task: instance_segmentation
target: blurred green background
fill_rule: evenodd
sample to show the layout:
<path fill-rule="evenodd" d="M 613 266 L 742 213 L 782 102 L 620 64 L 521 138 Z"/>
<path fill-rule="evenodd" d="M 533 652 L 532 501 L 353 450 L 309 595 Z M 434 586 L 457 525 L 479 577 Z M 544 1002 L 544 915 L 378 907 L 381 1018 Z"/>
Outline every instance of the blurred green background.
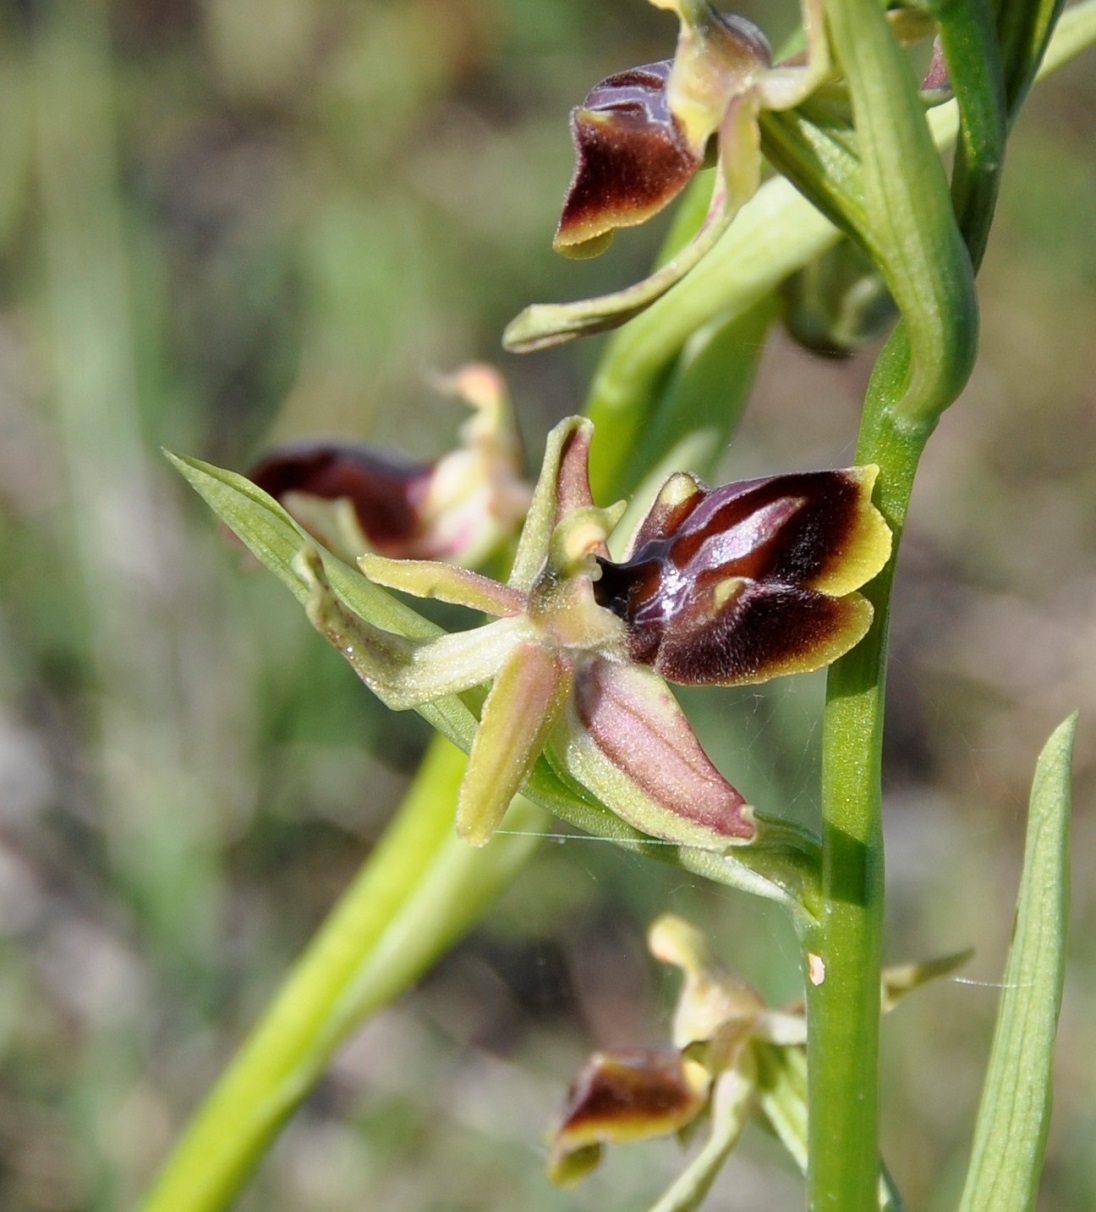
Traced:
<path fill-rule="evenodd" d="M 509 378 L 534 463 L 549 422 L 580 407 L 598 343 L 519 360 L 499 352 L 501 326 L 528 301 L 575 297 L 640 276 L 659 230 L 627 235 L 601 262 L 569 264 L 548 247 L 571 162 L 566 112 L 603 75 L 672 53 L 674 21 L 638 0 L 4 0 L 0 23 L 0 1211 L 112 1210 L 132 1204 L 195 1105 L 384 826 L 426 739 L 418 717 L 385 715 L 269 576 L 252 571 L 158 455 L 161 444 L 241 469 L 282 438 L 343 432 L 432 457 L 448 445 L 462 416 L 424 380 L 476 357 L 496 360 Z M 884 1147 L 912 1209 L 954 1206 L 1009 933 L 1029 776 L 1042 739 L 1075 706 L 1083 710 L 1077 758 L 1074 921 L 1043 1210 L 1096 1208 L 1096 837 L 1091 806 L 1096 775 L 1096 83 L 1091 55 L 1036 92 L 1015 137 L 982 288 L 985 353 L 968 391 L 929 446 L 904 553 L 894 626 L 887 760 L 891 960 L 977 947 L 964 978 L 920 992 L 885 1027 Z M 674 990 L 644 955 L 645 924 L 666 907 L 708 921 L 727 960 L 775 1000 L 797 995 L 796 943 L 768 907 L 587 840 L 547 844 L 484 925 L 417 989 L 358 1033 L 288 1128 L 239 1205 L 246 1209 L 636 1209 L 680 1164 L 675 1143 L 622 1149 L 576 1193 L 553 1192 L 542 1177 L 543 1132 L 587 1050 L 664 1040 Z M 848 462 L 869 358 L 828 363 L 774 340 L 725 477 Z M 810 819 L 815 810 L 819 679 L 799 678 L 759 691 L 684 695 L 706 744 L 750 800 Z M 799 1206 L 798 1181 L 774 1144 L 755 1131 L 731 1162 L 709 1206 L 744 1212 Z M 778 42 L 795 19 L 788 3 L 749 9 Z"/>

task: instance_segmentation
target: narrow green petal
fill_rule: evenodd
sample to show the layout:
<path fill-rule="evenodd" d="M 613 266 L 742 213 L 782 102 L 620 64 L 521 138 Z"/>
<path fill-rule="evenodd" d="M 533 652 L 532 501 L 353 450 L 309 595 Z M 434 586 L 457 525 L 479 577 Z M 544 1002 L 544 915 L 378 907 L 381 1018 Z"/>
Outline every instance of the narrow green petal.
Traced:
<path fill-rule="evenodd" d="M 570 692 L 572 673 L 569 662 L 557 652 L 535 643 L 522 643 L 511 654 L 499 672 L 483 707 L 480 722 L 469 756 L 468 769 L 461 786 L 457 809 L 457 833 L 476 846 L 488 842 L 543 749 Z"/>
<path fill-rule="evenodd" d="M 474 572 L 444 562 L 388 558 L 369 553 L 359 556 L 358 563 L 366 577 L 376 584 L 408 593 L 421 598 L 440 600 L 498 616 L 508 616 L 520 613 L 524 604 L 523 596 L 515 590 Z"/>

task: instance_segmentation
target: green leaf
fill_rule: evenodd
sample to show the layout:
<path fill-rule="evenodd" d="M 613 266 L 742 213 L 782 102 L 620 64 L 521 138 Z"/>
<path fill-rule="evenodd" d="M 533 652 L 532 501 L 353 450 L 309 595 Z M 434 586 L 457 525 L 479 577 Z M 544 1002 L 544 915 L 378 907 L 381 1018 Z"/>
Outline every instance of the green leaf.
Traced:
<path fill-rule="evenodd" d="M 975 269 L 981 264 L 993 216 L 1005 151 L 1006 119 L 1005 81 L 990 0 L 930 0 L 929 8 L 937 20 L 949 75 L 960 108 L 961 134 L 956 154 L 951 191 L 959 228 L 965 240 Z"/>
<path fill-rule="evenodd" d="M 143 1212 L 217 1212 L 229 1206 L 288 1115 L 318 1080 L 336 1047 L 362 1019 L 400 994 L 468 930 L 531 856 L 545 816 L 524 798 L 518 797 L 507 820 L 514 832 L 482 851 L 460 842 L 452 828 L 452 809 L 465 766 L 463 755 L 439 738 L 429 749 L 399 813 L 352 884 L 348 888 L 179 1140 L 141 1206 Z"/>
<path fill-rule="evenodd" d="M 1038 72 L 1052 35 L 1062 13 L 1065 0 L 1000 0 L 997 17 L 997 27 L 1001 50 L 1005 92 L 1009 124 L 1014 121 Z"/>
<path fill-rule="evenodd" d="M 833 46 L 848 81 L 863 177 L 863 190 L 868 250 L 873 252 L 906 324 L 911 355 L 908 381 L 894 408 L 896 423 L 914 429 L 932 429 L 940 413 L 956 399 L 971 372 L 976 351 L 978 316 L 971 260 L 956 223 L 947 181 L 924 115 L 917 82 L 877 0 L 841 0 L 826 6 Z"/>
<path fill-rule="evenodd" d="M 1038 760 L 1031 796 L 1020 892 L 996 1029 L 975 1130 L 975 1139 L 959 1212 L 1025 1212 L 1035 1206 L 1050 1114 L 1052 1055 L 1064 981 L 1069 893 L 1070 766 L 1077 714 L 1072 715 L 1053 733 Z"/>

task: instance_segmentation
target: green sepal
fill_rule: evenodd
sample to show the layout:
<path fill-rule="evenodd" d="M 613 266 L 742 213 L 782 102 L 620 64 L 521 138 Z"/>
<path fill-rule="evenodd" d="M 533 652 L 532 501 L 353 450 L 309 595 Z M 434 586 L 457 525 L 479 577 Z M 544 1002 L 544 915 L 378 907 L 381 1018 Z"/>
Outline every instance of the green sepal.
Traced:
<path fill-rule="evenodd" d="M 411 640 L 383 631 L 352 612 L 330 588 L 318 552 L 305 549 L 294 562 L 313 588 L 305 610 L 314 627 L 337 648 L 366 685 L 392 710 L 408 710 L 465 691 L 492 679 L 528 630 L 523 618 L 504 618 L 470 630 L 440 635 L 436 638 Z"/>
<path fill-rule="evenodd" d="M 471 748 L 467 772 L 461 786 L 457 808 L 457 832 L 475 846 L 488 842 L 543 749 L 571 690 L 572 670 L 569 662 L 551 649 L 532 642 L 516 646 L 498 672 L 482 708 L 480 722 Z"/>

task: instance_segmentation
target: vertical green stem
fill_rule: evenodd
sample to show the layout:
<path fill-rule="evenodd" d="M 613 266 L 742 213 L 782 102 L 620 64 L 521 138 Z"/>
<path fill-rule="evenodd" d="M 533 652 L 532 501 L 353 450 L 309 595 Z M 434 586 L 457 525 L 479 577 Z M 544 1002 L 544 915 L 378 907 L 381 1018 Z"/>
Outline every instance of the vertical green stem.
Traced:
<path fill-rule="evenodd" d="M 881 799 L 881 754 L 889 608 L 898 548 L 918 460 L 932 428 L 896 429 L 887 406 L 900 396 L 908 371 L 908 348 L 904 328 L 899 329 L 883 354 L 870 389 L 857 454 L 858 462 L 880 465 L 876 500 L 893 530 L 896 542 L 888 566 L 865 591 L 876 611 L 872 627 L 864 641 L 832 667 L 828 681 L 823 740 L 823 908 L 820 923 L 806 938 L 808 951 L 821 960 L 808 987 L 809 1135 L 809 1206 L 812 1212 L 867 1212 L 878 1207 L 880 1165 L 877 1127 L 878 1071 L 884 875 Z"/>

